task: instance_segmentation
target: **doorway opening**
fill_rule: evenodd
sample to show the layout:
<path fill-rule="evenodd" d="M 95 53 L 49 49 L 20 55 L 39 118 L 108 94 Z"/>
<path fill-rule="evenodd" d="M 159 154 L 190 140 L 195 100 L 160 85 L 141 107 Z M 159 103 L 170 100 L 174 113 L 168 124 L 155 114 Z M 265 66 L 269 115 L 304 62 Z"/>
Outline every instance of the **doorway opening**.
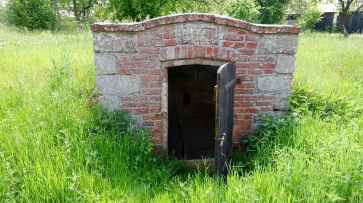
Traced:
<path fill-rule="evenodd" d="M 215 157 L 215 99 L 214 88 L 216 84 L 218 66 L 198 65 L 187 65 L 168 68 L 168 153 L 179 158 L 184 158 L 188 160 L 192 159 L 211 158 Z"/>

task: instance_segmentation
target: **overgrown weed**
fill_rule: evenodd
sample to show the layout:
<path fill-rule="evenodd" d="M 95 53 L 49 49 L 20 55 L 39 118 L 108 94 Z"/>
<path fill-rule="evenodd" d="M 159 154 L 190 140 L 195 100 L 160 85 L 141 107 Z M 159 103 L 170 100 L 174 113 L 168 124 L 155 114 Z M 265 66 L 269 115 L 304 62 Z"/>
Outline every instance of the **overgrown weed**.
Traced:
<path fill-rule="evenodd" d="M 314 33 L 301 35 L 297 57 L 292 102 L 292 113 L 287 120 L 276 120 L 266 116 L 261 122 L 260 141 L 255 143 L 256 153 L 249 155 L 249 163 L 242 163 L 247 170 L 235 170 L 230 173 L 227 184 L 220 184 L 208 171 L 198 170 L 189 171 L 184 164 L 169 158 L 165 155 L 157 156 L 152 153 L 150 135 L 142 128 L 135 128 L 127 115 L 121 111 L 107 112 L 97 104 L 85 105 L 95 88 L 95 76 L 93 64 L 92 38 L 90 32 L 64 33 L 34 32 L 0 29 L 1 42 L 0 49 L 0 132 L 0 196 L 0 202 L 196 202 L 344 202 L 363 202 L 363 192 L 363 153 L 362 78 L 362 57 L 362 37 L 351 36 L 347 39 L 338 36 Z M 48 71 L 60 71 L 55 74 Z M 58 80 L 59 84 L 51 84 Z"/>

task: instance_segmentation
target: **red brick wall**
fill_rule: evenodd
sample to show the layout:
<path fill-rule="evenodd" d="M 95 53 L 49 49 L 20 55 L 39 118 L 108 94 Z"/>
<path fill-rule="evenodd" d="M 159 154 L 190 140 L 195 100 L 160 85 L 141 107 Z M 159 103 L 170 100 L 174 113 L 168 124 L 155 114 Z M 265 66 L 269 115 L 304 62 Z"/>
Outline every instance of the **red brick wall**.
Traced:
<path fill-rule="evenodd" d="M 101 74 L 103 66 L 95 57 L 96 69 L 101 68 L 97 75 L 115 75 L 138 76 L 139 86 L 135 87 L 138 91 L 131 94 L 111 95 L 117 99 L 116 108 L 127 111 L 132 115 L 143 125 L 150 129 L 155 144 L 167 147 L 167 67 L 196 64 L 207 65 L 221 65 L 228 62 L 235 62 L 237 68 L 236 75 L 242 79 L 242 83 L 236 85 L 235 94 L 235 105 L 233 143 L 238 146 L 243 131 L 253 128 L 254 117 L 261 113 L 270 113 L 274 112 L 273 103 L 274 95 L 284 91 L 267 91 L 257 88 L 258 78 L 270 75 L 276 76 L 275 71 L 279 54 L 295 54 L 284 51 L 265 51 L 260 42 L 263 35 L 277 34 L 282 35 L 296 35 L 300 32 L 299 28 L 284 26 L 261 26 L 234 19 L 221 16 L 205 14 L 184 14 L 180 15 L 167 16 L 140 23 L 131 24 L 107 23 L 91 24 L 91 29 L 94 33 L 95 56 L 102 58 L 106 56 L 115 58 L 117 72 Z M 120 43 L 119 48 L 98 42 L 107 37 L 108 43 Z M 104 103 L 108 101 L 108 93 L 100 94 L 105 98 Z M 112 41 L 115 36 L 120 38 L 116 41 Z M 126 40 L 122 41 L 124 36 Z"/>

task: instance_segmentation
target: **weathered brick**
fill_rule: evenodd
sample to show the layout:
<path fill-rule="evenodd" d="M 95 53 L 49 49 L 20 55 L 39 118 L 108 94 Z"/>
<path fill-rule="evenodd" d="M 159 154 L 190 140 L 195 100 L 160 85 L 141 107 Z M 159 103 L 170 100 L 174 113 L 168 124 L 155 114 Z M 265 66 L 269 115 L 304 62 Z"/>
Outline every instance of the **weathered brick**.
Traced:
<path fill-rule="evenodd" d="M 145 114 L 149 113 L 149 109 L 147 108 L 135 108 L 134 110 L 136 114 Z"/>
<path fill-rule="evenodd" d="M 245 100 L 245 96 L 239 96 L 235 95 L 235 101 L 244 101 Z"/>
<path fill-rule="evenodd" d="M 274 110 L 270 107 L 261 107 L 261 112 L 269 112 Z"/>
<path fill-rule="evenodd" d="M 130 75 L 131 73 L 130 69 L 119 69 L 118 73 L 121 75 Z"/>
<path fill-rule="evenodd" d="M 232 28 L 228 28 L 227 31 L 230 32 L 234 32 L 238 34 L 248 34 L 248 32 L 238 29 Z"/>
<path fill-rule="evenodd" d="M 193 52 L 193 48 L 194 47 L 190 46 L 188 48 L 188 58 L 194 58 Z"/>
<path fill-rule="evenodd" d="M 262 96 L 247 96 L 245 97 L 246 101 L 257 101 L 262 100 Z"/>
<path fill-rule="evenodd" d="M 235 41 L 242 41 L 244 40 L 244 36 L 242 35 L 230 34 L 226 34 L 222 36 L 222 40 Z"/>
<path fill-rule="evenodd" d="M 218 48 L 214 48 L 213 51 L 213 58 L 216 59 L 218 58 L 218 51 L 219 49 Z"/>
<path fill-rule="evenodd" d="M 241 118 L 244 119 L 252 119 L 252 114 L 242 114 Z"/>
<path fill-rule="evenodd" d="M 212 47 L 208 47 L 207 46 L 206 51 L 205 57 L 207 58 L 211 58 L 212 56 L 212 52 L 213 48 Z"/>
<path fill-rule="evenodd" d="M 254 103 L 252 102 L 244 102 L 238 101 L 240 102 L 235 102 L 235 107 L 253 107 L 254 105 Z"/>
<path fill-rule="evenodd" d="M 245 88 L 246 86 L 246 84 L 244 83 L 240 83 L 238 84 L 239 83 L 235 84 L 235 88 Z"/>
<path fill-rule="evenodd" d="M 138 51 L 139 53 L 148 54 L 158 54 L 160 50 L 159 48 L 139 48 Z"/>
<path fill-rule="evenodd" d="M 123 96 L 121 99 L 121 101 L 132 101 L 133 99 L 133 97 L 127 96 Z"/>
<path fill-rule="evenodd" d="M 251 125 L 242 125 L 241 128 L 241 130 L 251 130 Z"/>
<path fill-rule="evenodd" d="M 181 48 L 181 57 L 179 58 L 187 58 L 188 54 L 187 49 L 188 48 L 184 46 L 182 47 Z"/>
<path fill-rule="evenodd" d="M 222 46 L 225 47 L 233 47 L 234 43 L 235 42 L 226 41 L 224 42 L 223 42 Z"/>
<path fill-rule="evenodd" d="M 164 47 L 165 45 L 165 41 L 163 40 L 153 40 L 152 42 L 151 40 L 151 45 L 154 47 Z"/>
<path fill-rule="evenodd" d="M 159 68 L 161 66 L 160 62 L 138 62 L 138 66 L 140 67 L 151 68 Z"/>
<path fill-rule="evenodd" d="M 174 49 L 175 59 L 179 59 L 180 57 L 180 47 L 175 47 Z"/>
<path fill-rule="evenodd" d="M 247 55 L 251 55 L 255 54 L 256 50 L 242 49 L 238 51 L 241 53 Z"/>
<path fill-rule="evenodd" d="M 161 109 L 160 111 L 160 108 L 149 108 L 150 113 L 155 114 L 160 113 Z"/>
<path fill-rule="evenodd" d="M 199 46 L 194 46 L 193 57 L 193 58 L 197 58 L 198 56 Z"/>
<path fill-rule="evenodd" d="M 160 95 L 161 94 L 161 90 L 157 89 L 143 89 L 142 92 L 142 94 L 149 95 Z"/>
<path fill-rule="evenodd" d="M 174 38 L 173 40 L 169 40 L 165 42 L 165 46 L 173 46 L 177 44 L 177 42 Z"/>
<path fill-rule="evenodd" d="M 160 69 L 150 69 L 149 72 L 150 75 L 160 75 L 161 71 Z"/>
<path fill-rule="evenodd" d="M 259 56 L 248 56 L 248 61 L 257 62 L 263 62 L 265 60 L 264 57 L 265 56 L 261 56 L 257 55 Z"/>
<path fill-rule="evenodd" d="M 258 44 L 256 43 L 247 43 L 247 48 L 257 48 Z"/>
<path fill-rule="evenodd" d="M 161 59 L 159 55 L 149 55 L 149 60 L 152 61 L 160 61 Z"/>
<path fill-rule="evenodd" d="M 200 47 L 199 49 L 199 53 L 198 57 L 200 58 L 204 58 L 205 56 L 205 47 Z"/>
<path fill-rule="evenodd" d="M 247 62 L 249 63 L 244 63 L 236 62 L 236 67 L 239 68 L 257 68 L 258 67 L 258 63 L 251 63 Z"/>
<path fill-rule="evenodd" d="M 264 95 L 263 98 L 263 100 L 272 100 L 273 98 L 273 96 L 271 95 Z"/>
<path fill-rule="evenodd" d="M 275 63 L 260 63 L 259 66 L 261 68 L 275 68 Z"/>
<path fill-rule="evenodd" d="M 161 103 L 159 102 L 138 102 L 137 105 L 139 107 L 145 107 L 149 108 L 154 107 L 154 108 L 156 107 L 160 107 L 161 105 Z"/>
<path fill-rule="evenodd" d="M 160 145 L 162 142 L 162 140 L 160 139 L 154 139 L 153 138 L 152 143 L 156 145 Z M 157 133 L 160 134 L 162 133 Z"/>
<path fill-rule="evenodd" d="M 135 74 L 144 74 L 148 73 L 148 69 L 138 68 L 136 69 L 132 69 L 132 73 Z"/>
<path fill-rule="evenodd" d="M 149 84 L 150 88 L 161 88 L 161 83 L 159 82 L 150 82 Z"/>
<path fill-rule="evenodd" d="M 172 39 L 176 38 L 175 33 L 165 33 L 163 36 L 164 39 Z"/>
<path fill-rule="evenodd" d="M 235 94 L 253 94 L 253 89 L 235 89 Z"/>
<path fill-rule="evenodd" d="M 255 87 L 255 83 L 246 83 L 246 87 L 249 88 L 254 88 Z"/>
<path fill-rule="evenodd" d="M 160 34 L 152 34 L 148 37 L 150 37 L 150 39 L 155 40 L 161 40 L 162 39 L 162 35 Z"/>
<path fill-rule="evenodd" d="M 247 108 L 245 108 L 245 112 L 248 113 L 259 113 L 260 111 L 260 109 L 259 108 L 255 108 L 251 107 L 252 108 L 249 107 Z"/>
<path fill-rule="evenodd" d="M 118 62 L 118 66 L 124 68 L 131 68 L 136 66 L 136 63 L 134 62 L 125 61 L 121 62 Z"/>
<path fill-rule="evenodd" d="M 141 47 L 149 47 L 150 45 L 150 40 L 139 40 L 138 42 L 138 46 Z"/>
<path fill-rule="evenodd" d="M 254 74 L 254 75 L 258 74 L 262 74 L 263 72 L 263 70 L 251 69 L 249 71 L 248 69 L 248 74 Z"/>
<path fill-rule="evenodd" d="M 134 55 L 130 58 L 134 61 L 147 60 L 148 60 L 148 56 L 144 54 L 135 54 L 137 55 Z"/>
<path fill-rule="evenodd" d="M 141 81 L 160 81 L 161 77 L 160 75 L 144 75 L 140 76 Z"/>
<path fill-rule="evenodd" d="M 234 108 L 234 113 L 244 113 L 244 108 Z"/>
<path fill-rule="evenodd" d="M 172 60 L 176 58 L 175 55 L 175 51 L 174 47 L 168 47 L 170 48 L 166 48 L 166 56 L 167 60 Z"/>
<path fill-rule="evenodd" d="M 134 96 L 134 100 L 137 101 L 148 101 L 148 96 L 144 96 L 142 95 L 140 96 Z"/>
<path fill-rule="evenodd" d="M 125 107 L 137 107 L 137 104 L 133 102 L 124 102 L 120 104 L 122 105 L 120 106 Z"/>
<path fill-rule="evenodd" d="M 177 15 L 179 16 L 173 16 L 172 18 L 174 23 L 183 22 L 185 22 L 187 20 L 186 16 L 182 15 Z"/>
<path fill-rule="evenodd" d="M 242 75 L 247 73 L 247 70 L 246 69 L 242 69 L 238 68 L 236 71 L 237 76 L 238 75 Z"/>
<path fill-rule="evenodd" d="M 245 46 L 245 42 L 235 42 L 233 47 L 236 48 L 244 48 Z"/>
<path fill-rule="evenodd" d="M 155 126 L 155 122 L 153 121 L 145 121 L 144 125 L 147 126 Z"/>
<path fill-rule="evenodd" d="M 256 102 L 256 106 L 271 106 L 272 104 L 272 102 L 264 102 L 260 101 L 262 102 Z"/>
<path fill-rule="evenodd" d="M 161 115 L 149 114 L 147 115 L 142 115 L 142 118 L 145 120 L 160 120 L 161 119 Z"/>
<path fill-rule="evenodd" d="M 161 101 L 161 96 L 150 96 L 150 101 Z"/>
<path fill-rule="evenodd" d="M 252 123 L 252 120 L 251 119 L 248 119 L 244 120 L 240 120 L 233 122 L 237 125 L 250 124 Z"/>
<path fill-rule="evenodd" d="M 245 40 L 246 41 L 258 41 L 258 37 L 251 35 L 246 35 Z"/>

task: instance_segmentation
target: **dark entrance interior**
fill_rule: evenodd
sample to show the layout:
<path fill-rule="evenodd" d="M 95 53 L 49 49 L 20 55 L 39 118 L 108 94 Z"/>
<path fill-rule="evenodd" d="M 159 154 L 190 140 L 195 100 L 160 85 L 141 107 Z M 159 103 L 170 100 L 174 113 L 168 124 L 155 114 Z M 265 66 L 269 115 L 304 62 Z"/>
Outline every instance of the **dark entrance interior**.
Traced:
<path fill-rule="evenodd" d="M 211 158 L 215 156 L 215 111 L 214 88 L 217 78 L 217 71 L 219 67 L 215 66 L 197 65 L 188 65 L 168 68 L 168 149 L 169 155 L 173 155 L 179 158 L 194 159 L 207 158 Z"/>

